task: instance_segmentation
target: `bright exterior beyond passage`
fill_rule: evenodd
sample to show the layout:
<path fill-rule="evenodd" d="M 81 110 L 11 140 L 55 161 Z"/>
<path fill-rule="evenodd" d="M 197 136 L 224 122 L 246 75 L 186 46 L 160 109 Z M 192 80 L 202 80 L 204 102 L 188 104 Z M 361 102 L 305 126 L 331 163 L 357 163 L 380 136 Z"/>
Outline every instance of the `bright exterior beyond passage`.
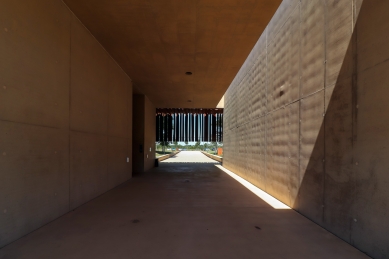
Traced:
<path fill-rule="evenodd" d="M 216 161 L 212 159 L 211 159 L 204 155 L 199 151 L 181 151 L 181 152 L 174 156 L 166 160 L 162 161 L 162 163 L 220 163 Z"/>

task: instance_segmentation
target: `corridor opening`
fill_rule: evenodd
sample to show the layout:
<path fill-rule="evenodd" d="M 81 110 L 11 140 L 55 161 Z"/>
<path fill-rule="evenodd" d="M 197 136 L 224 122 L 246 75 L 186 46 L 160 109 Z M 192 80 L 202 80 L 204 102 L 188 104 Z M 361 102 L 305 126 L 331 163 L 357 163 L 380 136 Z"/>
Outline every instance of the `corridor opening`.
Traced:
<path fill-rule="evenodd" d="M 176 163 L 180 164 L 184 164 L 184 166 L 193 166 L 190 164 L 204 163 L 208 164 L 212 164 L 235 180 L 254 194 L 271 206 L 276 209 L 291 209 L 291 208 L 275 198 L 257 187 L 231 171 L 223 167 L 221 163 L 205 155 L 199 151 L 181 151 L 175 155 L 161 162 L 163 167 L 163 164 L 170 164 L 174 165 Z"/>
<path fill-rule="evenodd" d="M 214 160 L 206 156 L 199 151 L 180 151 L 180 152 L 166 160 L 165 160 L 160 163 L 205 163 L 216 164 L 220 164 L 220 162 Z"/>
<path fill-rule="evenodd" d="M 387 259 L 389 254 L 389 173 L 389 36 L 389 0 L 189 0 L 150 1 L 138 0 L 5 0 L 0 4 L 0 258 L 257 258 L 366 258 L 363 253 L 377 259 Z M 218 152 L 220 163 L 195 161 L 184 162 L 184 151 L 192 150 L 192 143 L 198 144 L 194 150 L 214 153 L 221 142 L 224 153 Z M 275 209 L 234 180 L 254 185 L 293 209 Z M 156 142 L 171 145 L 173 157 L 156 168 Z M 231 178 L 224 169 L 228 169 L 241 178 Z M 223 111 L 216 105 L 224 95 Z"/>

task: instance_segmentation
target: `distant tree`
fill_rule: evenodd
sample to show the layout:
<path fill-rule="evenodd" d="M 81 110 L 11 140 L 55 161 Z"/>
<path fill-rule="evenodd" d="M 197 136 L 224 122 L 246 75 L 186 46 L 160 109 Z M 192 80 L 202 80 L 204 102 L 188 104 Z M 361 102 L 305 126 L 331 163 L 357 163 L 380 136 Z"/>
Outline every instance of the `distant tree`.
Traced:
<path fill-rule="evenodd" d="M 212 148 L 214 148 L 216 151 L 218 147 L 218 143 L 216 142 L 211 142 Z"/>
<path fill-rule="evenodd" d="M 178 142 L 176 141 L 174 141 L 174 146 L 176 150 L 179 148 Z"/>
<path fill-rule="evenodd" d="M 194 146 L 195 151 L 196 150 L 200 149 L 200 143 L 201 145 L 200 141 L 197 141 Z"/>
<path fill-rule="evenodd" d="M 166 147 L 167 149 L 170 145 L 170 142 L 166 141 L 160 141 L 159 144 L 162 148 L 163 153 L 165 154 Z"/>

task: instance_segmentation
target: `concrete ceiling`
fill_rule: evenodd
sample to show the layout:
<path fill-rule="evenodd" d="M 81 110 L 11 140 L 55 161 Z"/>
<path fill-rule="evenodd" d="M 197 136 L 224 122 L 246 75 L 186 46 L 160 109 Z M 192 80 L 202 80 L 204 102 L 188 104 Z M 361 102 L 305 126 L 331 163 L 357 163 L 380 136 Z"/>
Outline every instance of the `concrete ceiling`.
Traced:
<path fill-rule="evenodd" d="M 134 85 L 152 101 L 158 108 L 215 108 L 278 7 L 281 0 L 118 0 L 63 0 L 69 7 L 116 60 L 133 80 Z M 190 76 L 184 73 L 193 72 Z"/>

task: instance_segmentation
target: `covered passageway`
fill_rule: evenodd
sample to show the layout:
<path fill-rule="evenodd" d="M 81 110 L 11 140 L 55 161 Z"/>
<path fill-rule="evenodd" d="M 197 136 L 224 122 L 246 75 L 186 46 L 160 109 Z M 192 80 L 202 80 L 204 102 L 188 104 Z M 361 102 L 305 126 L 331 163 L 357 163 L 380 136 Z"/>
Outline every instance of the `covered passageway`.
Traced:
<path fill-rule="evenodd" d="M 389 259 L 389 47 L 389 0 L 16 0 L 0 0 L 0 259 L 153 258 L 233 258 L 298 259 L 324 258 L 355 259 L 362 258 Z"/>

